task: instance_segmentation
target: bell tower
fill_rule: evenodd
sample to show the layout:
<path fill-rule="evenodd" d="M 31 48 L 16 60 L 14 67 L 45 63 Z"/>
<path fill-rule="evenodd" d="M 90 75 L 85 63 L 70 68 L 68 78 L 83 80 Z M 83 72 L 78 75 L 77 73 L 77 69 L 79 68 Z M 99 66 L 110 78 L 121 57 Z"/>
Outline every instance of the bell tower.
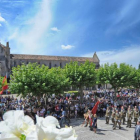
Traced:
<path fill-rule="evenodd" d="M 93 56 L 93 61 L 96 65 L 96 69 L 98 69 L 100 66 L 100 61 L 96 53 L 96 51 Z"/>

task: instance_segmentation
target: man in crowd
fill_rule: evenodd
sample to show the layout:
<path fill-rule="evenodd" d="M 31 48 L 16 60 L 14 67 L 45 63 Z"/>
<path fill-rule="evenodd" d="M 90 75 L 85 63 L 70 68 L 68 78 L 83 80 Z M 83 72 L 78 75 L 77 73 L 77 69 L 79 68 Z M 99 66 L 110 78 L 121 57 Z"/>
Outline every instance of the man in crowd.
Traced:
<path fill-rule="evenodd" d="M 108 106 L 106 112 L 105 118 L 106 116 L 106 124 L 109 124 L 110 110 Z"/>
<path fill-rule="evenodd" d="M 134 120 L 136 126 L 137 124 L 137 123 L 139 116 L 139 112 L 137 107 L 135 107 L 134 112 Z"/>
<path fill-rule="evenodd" d="M 121 124 L 122 122 L 124 126 L 125 123 L 126 112 L 123 106 L 121 108 Z"/>
<path fill-rule="evenodd" d="M 134 135 L 134 140 L 140 140 L 140 117 L 137 122 L 137 124 L 135 128 Z"/>
<path fill-rule="evenodd" d="M 115 112 L 116 112 L 114 108 L 112 108 L 112 112 L 111 117 L 113 125 L 113 129 L 114 128 L 115 122 Z"/>
<path fill-rule="evenodd" d="M 59 118 L 61 118 L 60 123 L 60 127 L 64 126 L 63 125 L 64 122 L 66 124 L 66 112 L 62 107 L 61 112 L 62 110 L 62 116 Z M 69 123 L 67 123 L 68 127 L 69 125 Z"/>
<path fill-rule="evenodd" d="M 119 125 L 119 129 L 121 129 L 121 114 L 117 111 L 119 110 L 116 110 L 115 117 L 115 124 L 113 129 L 116 129 L 117 123 Z"/>
<path fill-rule="evenodd" d="M 127 112 L 127 126 L 125 126 L 131 128 L 131 124 L 132 116 L 133 113 L 130 107 L 130 105 Z"/>

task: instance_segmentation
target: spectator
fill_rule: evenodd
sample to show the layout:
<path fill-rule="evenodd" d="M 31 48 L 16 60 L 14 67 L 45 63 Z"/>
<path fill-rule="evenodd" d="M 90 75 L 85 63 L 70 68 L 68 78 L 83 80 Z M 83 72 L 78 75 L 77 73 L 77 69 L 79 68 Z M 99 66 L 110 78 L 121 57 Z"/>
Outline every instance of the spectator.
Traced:
<path fill-rule="evenodd" d="M 137 124 L 135 128 L 134 136 L 134 140 L 140 140 L 140 119 L 139 117 Z"/>
<path fill-rule="evenodd" d="M 63 108 L 61 109 L 62 113 L 62 116 L 59 118 L 61 118 L 60 123 L 60 127 L 62 127 L 64 122 L 65 124 L 66 122 L 66 111 L 63 110 Z"/>

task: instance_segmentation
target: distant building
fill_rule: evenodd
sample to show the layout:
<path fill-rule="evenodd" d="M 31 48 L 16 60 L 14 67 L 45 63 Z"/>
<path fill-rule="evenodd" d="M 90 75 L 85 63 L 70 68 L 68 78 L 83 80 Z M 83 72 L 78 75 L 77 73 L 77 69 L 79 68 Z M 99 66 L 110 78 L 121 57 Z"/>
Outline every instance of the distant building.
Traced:
<path fill-rule="evenodd" d="M 5 76 L 7 74 L 9 78 L 10 73 L 12 69 L 12 67 L 15 67 L 22 64 L 22 63 L 27 64 L 30 62 L 31 63 L 35 63 L 35 62 L 41 65 L 43 64 L 49 67 L 49 68 L 54 67 L 59 67 L 63 68 L 66 64 L 72 61 L 78 61 L 79 63 L 83 63 L 87 60 L 96 64 L 96 69 L 98 69 L 100 65 L 100 61 L 96 53 L 94 53 L 93 57 L 75 57 L 61 56 L 57 56 L 39 55 L 35 55 L 17 54 L 10 54 L 10 50 L 9 43 L 8 41 L 5 46 L 0 43 L 0 74 L 1 76 Z"/>

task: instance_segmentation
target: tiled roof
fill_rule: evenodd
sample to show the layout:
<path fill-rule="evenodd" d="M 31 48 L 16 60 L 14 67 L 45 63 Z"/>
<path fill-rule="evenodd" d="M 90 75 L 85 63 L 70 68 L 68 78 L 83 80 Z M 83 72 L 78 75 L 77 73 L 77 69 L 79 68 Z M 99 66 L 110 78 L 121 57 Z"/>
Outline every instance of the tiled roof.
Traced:
<path fill-rule="evenodd" d="M 94 62 L 93 58 L 91 57 L 71 57 L 65 56 L 67 57 L 63 56 L 53 56 L 39 55 L 30 55 L 16 54 L 12 54 L 10 55 L 11 59 L 13 59 L 18 60 L 16 59 L 25 60 L 53 60 L 68 61 L 79 61 L 83 62 L 87 60 L 91 61 L 89 62 Z"/>

